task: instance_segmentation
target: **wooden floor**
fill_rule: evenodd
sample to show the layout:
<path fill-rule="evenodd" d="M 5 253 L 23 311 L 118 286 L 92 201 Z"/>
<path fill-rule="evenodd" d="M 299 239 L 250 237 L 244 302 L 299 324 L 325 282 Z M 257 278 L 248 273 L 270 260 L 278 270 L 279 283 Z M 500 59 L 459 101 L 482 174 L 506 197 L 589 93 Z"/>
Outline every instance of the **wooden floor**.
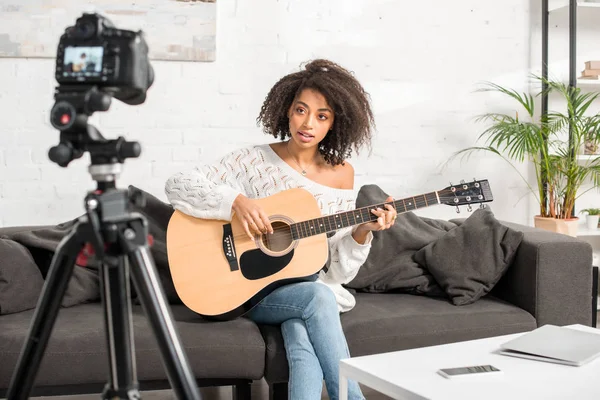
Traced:
<path fill-rule="evenodd" d="M 230 387 L 224 387 L 220 388 L 201 388 L 202 400 L 232 400 L 232 392 Z M 161 391 L 142 392 L 141 400 L 178 400 L 174 395 L 171 390 L 165 390 Z M 261 400 L 268 400 L 268 388 L 264 381 L 254 382 L 252 389 L 252 399 Z M 100 399 L 100 395 L 79 395 L 75 396 L 41 397 L 37 397 L 31 398 L 37 400 L 96 400 Z M 363 393 L 368 400 L 389 400 L 392 399 L 367 387 L 363 387 Z M 329 398 L 324 389 L 322 399 L 325 400 Z"/>

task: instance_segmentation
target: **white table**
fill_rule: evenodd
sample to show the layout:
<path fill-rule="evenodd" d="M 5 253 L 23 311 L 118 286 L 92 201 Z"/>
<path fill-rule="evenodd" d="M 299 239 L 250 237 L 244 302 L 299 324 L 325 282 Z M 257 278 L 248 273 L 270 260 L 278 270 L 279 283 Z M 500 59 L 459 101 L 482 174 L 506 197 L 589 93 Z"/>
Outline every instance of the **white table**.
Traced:
<path fill-rule="evenodd" d="M 396 399 L 445 399 L 477 400 L 558 399 L 600 399 L 600 357 L 580 367 L 574 367 L 495 354 L 501 344 L 524 333 L 509 335 L 374 355 L 345 359 L 340 362 L 340 400 L 347 400 L 347 379 L 351 379 Z M 503 371 L 501 375 L 487 375 L 472 376 L 456 379 L 446 379 L 436 372 L 441 368 L 445 368 L 491 364 Z M 573 325 L 569 328 L 593 332 L 600 334 L 600 330 L 580 325 Z"/>

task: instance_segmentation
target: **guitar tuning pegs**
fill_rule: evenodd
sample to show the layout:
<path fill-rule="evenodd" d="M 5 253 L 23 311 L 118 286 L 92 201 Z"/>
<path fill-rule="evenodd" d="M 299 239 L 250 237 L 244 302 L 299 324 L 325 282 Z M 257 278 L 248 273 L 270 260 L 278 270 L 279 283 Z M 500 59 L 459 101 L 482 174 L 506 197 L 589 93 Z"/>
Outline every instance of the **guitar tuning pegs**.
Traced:
<path fill-rule="evenodd" d="M 460 210 L 459 206 L 456 206 L 456 213 L 459 214 L 460 212 Z"/>
<path fill-rule="evenodd" d="M 486 207 L 487 206 L 483 203 L 480 203 L 479 209 L 480 208 L 481 209 L 485 209 Z"/>
<path fill-rule="evenodd" d="M 473 211 L 472 210 L 471 204 L 468 204 L 467 207 L 467 211 L 469 212 Z"/>
<path fill-rule="evenodd" d="M 463 184 L 466 182 L 463 180 L 461 180 L 460 183 Z"/>

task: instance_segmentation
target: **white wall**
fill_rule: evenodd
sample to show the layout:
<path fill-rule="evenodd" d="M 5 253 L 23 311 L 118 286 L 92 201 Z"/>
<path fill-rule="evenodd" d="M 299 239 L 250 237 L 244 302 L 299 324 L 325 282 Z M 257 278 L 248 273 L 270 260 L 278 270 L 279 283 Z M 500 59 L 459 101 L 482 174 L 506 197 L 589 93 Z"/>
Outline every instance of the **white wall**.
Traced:
<path fill-rule="evenodd" d="M 357 172 L 356 185 L 376 183 L 397 198 L 440 189 L 461 179 L 489 178 L 496 199 L 491 206 L 498 218 L 530 224 L 531 214 L 525 186 L 516 172 L 502 160 L 488 155 L 472 156 L 467 163 L 454 162 L 444 169 L 440 167 L 454 151 L 473 144 L 484 127 L 473 120 L 477 114 L 513 106 L 497 96 L 474 92 L 480 81 L 491 81 L 526 91 L 532 51 L 530 20 L 529 0 L 400 1 L 366 0 L 218 0 L 218 23 L 217 62 L 209 63 L 152 62 L 157 77 L 145 104 L 131 107 L 114 100 L 109 112 L 95 114 L 91 120 L 108 139 L 123 135 L 129 140 L 139 140 L 144 148 L 141 158 L 126 161 L 119 187 L 134 184 L 164 199 L 163 184 L 169 175 L 190 164 L 206 162 L 239 146 L 273 141 L 254 124 L 264 96 L 279 77 L 298 68 L 300 62 L 316 57 L 327 57 L 353 70 L 372 96 L 378 129 L 370 156 L 366 151 L 351 160 Z M 83 194 L 95 186 L 87 171 L 88 157 L 80 158 L 64 169 L 47 160 L 47 150 L 58 142 L 59 134 L 47 121 L 53 102 L 53 60 L 0 58 L 0 226 L 27 224 L 53 224 L 81 215 Z M 440 206 L 426 210 L 422 215 L 444 218 L 457 216 L 453 208 Z"/>

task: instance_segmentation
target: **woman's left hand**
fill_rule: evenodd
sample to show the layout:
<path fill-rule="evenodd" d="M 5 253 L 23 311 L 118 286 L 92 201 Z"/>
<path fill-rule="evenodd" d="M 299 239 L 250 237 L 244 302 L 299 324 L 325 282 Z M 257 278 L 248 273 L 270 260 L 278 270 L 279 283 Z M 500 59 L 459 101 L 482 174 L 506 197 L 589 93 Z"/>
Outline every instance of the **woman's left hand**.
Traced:
<path fill-rule="evenodd" d="M 358 226 L 353 235 L 357 242 L 364 243 L 368 231 L 381 231 L 389 228 L 394 225 L 397 217 L 397 213 L 394 207 L 389 204 L 385 204 L 385 209 L 380 208 L 372 209 L 370 212 L 378 217 L 376 221 L 365 223 Z M 388 197 L 385 201 L 385 203 L 393 202 L 395 200 L 391 197 Z"/>

